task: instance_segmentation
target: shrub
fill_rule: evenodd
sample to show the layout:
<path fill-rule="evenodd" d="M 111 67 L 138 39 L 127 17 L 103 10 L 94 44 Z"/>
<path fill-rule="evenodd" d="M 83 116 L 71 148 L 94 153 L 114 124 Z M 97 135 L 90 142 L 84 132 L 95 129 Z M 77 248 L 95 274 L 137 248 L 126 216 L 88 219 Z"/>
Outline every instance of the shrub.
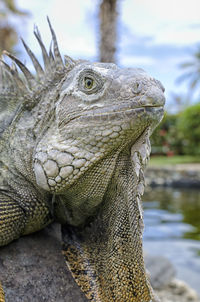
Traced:
<path fill-rule="evenodd" d="M 169 114 L 165 112 L 164 118 L 163 119 L 160 124 L 155 130 L 151 137 L 152 150 L 152 154 L 159 155 L 164 155 L 171 156 L 175 154 L 181 154 L 182 152 L 182 141 L 180 136 L 177 130 L 177 124 L 178 114 Z"/>
<path fill-rule="evenodd" d="M 177 121 L 177 130 L 179 133 L 179 135 L 182 140 L 182 148 L 184 153 L 187 154 L 196 155 L 200 155 L 200 103 L 199 103 L 185 109 L 183 112 L 181 112 Z"/>

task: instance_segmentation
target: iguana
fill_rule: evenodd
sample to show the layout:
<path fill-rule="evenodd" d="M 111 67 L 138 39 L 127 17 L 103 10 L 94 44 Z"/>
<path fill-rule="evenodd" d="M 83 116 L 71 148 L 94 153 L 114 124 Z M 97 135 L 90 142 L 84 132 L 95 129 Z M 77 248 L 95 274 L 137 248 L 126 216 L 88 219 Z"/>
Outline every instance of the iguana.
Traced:
<path fill-rule="evenodd" d="M 159 81 L 147 75 L 142 69 L 130 68 L 122 69 L 111 63 L 92 63 L 81 60 L 74 60 L 66 55 L 64 62 L 60 54 L 54 30 L 48 20 L 53 42 L 48 53 L 37 28 L 33 31 L 42 51 L 44 67 L 42 67 L 33 53 L 22 39 L 24 46 L 35 68 L 35 74 L 31 73 L 23 63 L 10 53 L 4 52 L 13 62 L 9 65 L 1 58 L 0 73 L 0 246 L 5 245 L 21 236 L 42 229 L 54 220 L 59 221 L 62 225 L 63 253 L 71 273 L 89 301 L 104 302 L 144 302 L 157 301 L 145 272 L 142 247 L 143 224 L 141 198 L 144 187 L 144 178 L 143 171 L 150 153 L 149 136 L 162 118 L 165 99 L 163 86 Z M 4 301 L 2 289 L 0 285 L 0 301 Z M 0 276 L 3 285 L 3 276 Z"/>

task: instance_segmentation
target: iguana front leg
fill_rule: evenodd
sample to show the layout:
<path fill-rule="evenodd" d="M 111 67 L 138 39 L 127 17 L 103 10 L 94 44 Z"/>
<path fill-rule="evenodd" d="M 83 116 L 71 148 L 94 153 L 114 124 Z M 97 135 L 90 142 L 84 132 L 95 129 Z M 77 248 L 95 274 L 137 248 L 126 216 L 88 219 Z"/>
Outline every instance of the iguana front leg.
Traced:
<path fill-rule="evenodd" d="M 156 301 L 149 282 L 145 272 L 142 247 L 142 218 L 140 208 L 136 194 L 136 189 L 133 184 L 135 176 L 132 169 L 130 160 L 128 158 L 127 154 L 122 154 L 118 160 L 114 175 L 105 195 L 103 203 L 98 211 L 98 215 L 89 223 L 83 228 L 78 228 L 67 226 L 63 227 L 64 253 L 67 264 L 73 275 L 76 281 L 89 300 L 95 302 L 145 302 Z"/>
<path fill-rule="evenodd" d="M 1 253 L 1 246 L 6 245 L 15 239 L 19 238 L 20 236 L 28 233 L 33 232 L 36 227 L 34 224 L 40 221 L 40 226 L 38 223 L 38 228 L 43 225 L 47 224 L 50 218 L 48 212 L 48 210 L 44 203 L 43 207 L 40 202 L 32 204 L 27 197 L 27 202 L 26 207 L 23 208 L 19 205 L 20 201 L 12 199 L 11 193 L 6 191 L 7 192 L 0 192 L 0 255 Z M 4 293 L 2 285 L 1 285 L 4 281 L 4 276 L 0 273 L 0 302 L 4 302 Z M 23 203 L 22 198 L 21 199 L 21 203 Z M 5 290 L 5 296 L 6 294 L 6 288 Z"/>
<path fill-rule="evenodd" d="M 25 219 L 24 212 L 15 201 L 14 201 L 8 196 L 1 194 L 0 195 L 0 246 L 5 245 L 15 239 L 19 237 L 25 224 Z M 0 302 L 4 302 L 5 300 L 4 292 L 1 283 L 0 284 Z M 1 278 L 3 277 L 2 275 Z"/>
<path fill-rule="evenodd" d="M 7 244 L 20 236 L 25 226 L 26 219 L 24 210 L 20 207 L 16 201 L 15 201 L 10 197 L 1 193 L 0 194 L 0 246 L 6 245 Z"/>

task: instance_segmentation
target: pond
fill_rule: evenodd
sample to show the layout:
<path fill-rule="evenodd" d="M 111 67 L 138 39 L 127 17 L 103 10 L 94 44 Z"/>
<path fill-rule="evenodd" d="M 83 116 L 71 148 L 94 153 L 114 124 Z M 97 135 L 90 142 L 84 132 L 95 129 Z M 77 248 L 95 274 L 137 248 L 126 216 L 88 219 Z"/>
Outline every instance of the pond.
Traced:
<path fill-rule="evenodd" d="M 200 190 L 166 188 L 160 187 L 152 188 L 148 187 L 143 197 L 144 217 L 145 226 L 144 235 L 144 248 L 149 254 L 156 255 L 162 255 L 168 258 L 174 266 L 176 270 L 176 277 L 186 282 L 200 294 Z"/>

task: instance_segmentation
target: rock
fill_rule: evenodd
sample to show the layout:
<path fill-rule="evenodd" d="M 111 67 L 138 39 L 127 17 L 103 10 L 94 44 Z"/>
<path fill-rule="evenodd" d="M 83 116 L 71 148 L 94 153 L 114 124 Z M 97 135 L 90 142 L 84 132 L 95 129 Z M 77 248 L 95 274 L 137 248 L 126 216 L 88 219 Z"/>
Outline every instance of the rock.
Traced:
<path fill-rule="evenodd" d="M 200 164 L 196 163 L 198 164 L 182 164 L 155 166 L 148 166 L 145 172 L 145 176 L 146 184 L 152 186 L 152 187 L 159 186 L 165 186 L 180 187 L 199 188 L 200 186 Z"/>
<path fill-rule="evenodd" d="M 186 283 L 180 280 L 174 279 L 173 279 L 168 286 L 161 290 L 157 291 L 155 291 L 159 298 L 160 298 L 161 302 L 200 302 L 200 299 L 194 290 L 189 287 Z"/>
<path fill-rule="evenodd" d="M 42 231 L 23 237 L 7 246 L 0 248 L 0 280 L 2 281 L 6 295 L 6 302 L 75 302 L 87 302 L 87 300 L 73 279 L 66 265 L 63 257 L 61 253 L 61 247 L 60 226 L 54 223 Z M 162 257 L 154 257 L 148 256 L 146 259 L 148 269 L 150 270 L 152 277 L 152 283 L 161 289 L 156 291 L 162 302 L 200 302 L 195 292 L 182 281 L 174 279 L 170 280 L 172 276 L 173 272 L 172 268 L 168 268 L 168 263 L 166 259 Z M 162 269 L 164 276 L 162 276 Z"/>
<path fill-rule="evenodd" d="M 169 285 L 171 281 L 175 276 L 175 270 L 173 266 L 170 261 L 166 258 L 161 256 L 152 256 L 147 254 L 145 257 L 145 262 L 147 270 L 149 271 L 151 283 L 154 289 L 161 289 Z"/>
<path fill-rule="evenodd" d="M 6 293 L 6 302 L 66 302 L 86 302 L 87 300 L 73 279 L 70 272 L 68 270 L 61 252 L 60 226 L 58 224 L 54 224 L 41 231 L 24 237 L 23 237 L 7 246 L 0 248 L 0 280 L 2 281 L 4 289 Z"/>

